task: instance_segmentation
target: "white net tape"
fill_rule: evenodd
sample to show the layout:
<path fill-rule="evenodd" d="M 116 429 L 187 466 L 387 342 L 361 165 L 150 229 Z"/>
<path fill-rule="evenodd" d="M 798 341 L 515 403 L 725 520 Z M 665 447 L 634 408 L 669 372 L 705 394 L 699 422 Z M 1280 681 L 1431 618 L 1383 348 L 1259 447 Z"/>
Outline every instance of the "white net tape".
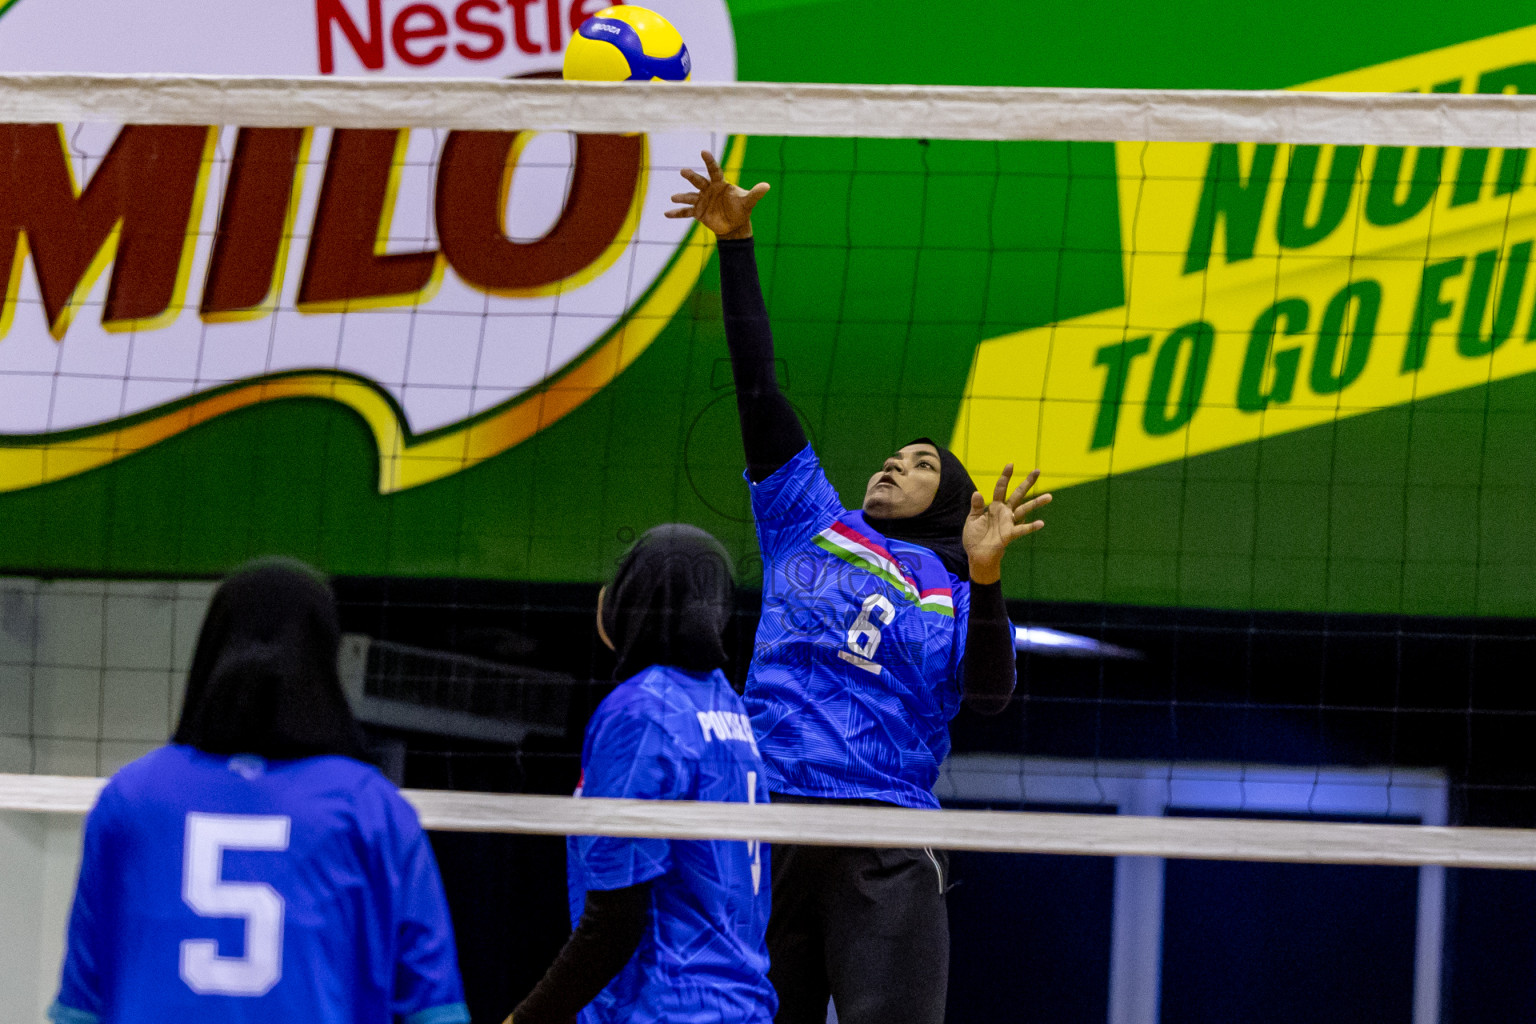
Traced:
<path fill-rule="evenodd" d="M 1430 865 L 1506 869 L 1536 869 L 1536 831 L 1514 829 L 1148 817 L 1144 816 L 914 809 L 792 804 L 757 805 L 680 801 L 647 801 L 447 792 L 413 790 L 405 793 L 428 829 L 447 831 L 736 840 L 839 846 L 918 847 L 996 852 L 1403 866 Z M 82 814 L 90 809 L 105 779 L 0 774 L 0 811 Z"/>
<path fill-rule="evenodd" d="M 309 78 L 36 74 L 0 76 L 0 121 L 96 121 L 122 123 L 362 128 L 418 127 L 469 130 L 559 130 L 590 132 L 705 130 L 754 135 L 1005 140 L 1253 142 L 1499 147 L 1536 147 L 1536 97 L 1495 94 L 1341 93 L 1286 91 L 1214 91 L 874 86 L 757 83 L 687 84 L 659 88 L 644 84 L 541 81 Z"/>

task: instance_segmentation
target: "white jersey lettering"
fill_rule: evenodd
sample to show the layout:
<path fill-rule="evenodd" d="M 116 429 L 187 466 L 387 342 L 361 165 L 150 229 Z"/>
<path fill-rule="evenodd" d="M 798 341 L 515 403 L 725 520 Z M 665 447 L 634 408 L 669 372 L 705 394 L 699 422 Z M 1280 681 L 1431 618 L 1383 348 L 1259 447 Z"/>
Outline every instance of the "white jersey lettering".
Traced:
<path fill-rule="evenodd" d="M 758 751 L 750 721 L 745 715 L 739 713 L 716 711 L 700 711 L 696 713 L 705 742 L 710 742 L 716 739 L 749 743 L 755 755 Z"/>

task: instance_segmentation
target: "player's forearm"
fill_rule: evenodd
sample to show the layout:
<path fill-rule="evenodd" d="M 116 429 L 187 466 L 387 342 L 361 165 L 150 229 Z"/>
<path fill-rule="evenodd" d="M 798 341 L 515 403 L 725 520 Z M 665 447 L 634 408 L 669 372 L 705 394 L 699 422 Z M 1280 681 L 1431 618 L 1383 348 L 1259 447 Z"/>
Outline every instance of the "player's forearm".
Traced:
<path fill-rule="evenodd" d="M 531 993 L 512 1011 L 513 1024 L 566 1024 L 584 1007 L 592 1001 L 632 958 L 650 923 L 650 883 L 643 883 L 625 889 L 588 892 L 583 915 L 558 957 Z"/>
<path fill-rule="evenodd" d="M 750 478 L 756 483 L 766 478 L 805 448 L 807 441 L 796 414 L 780 390 L 776 376 L 773 340 L 755 259 L 754 242 L 749 238 L 721 239 L 719 245 L 724 323 L 736 390 L 743 441 Z"/>
<path fill-rule="evenodd" d="M 965 702 L 969 708 L 983 714 L 997 714 L 1007 707 L 1016 683 L 1016 660 L 1012 624 L 1009 620 L 1000 581 L 987 584 L 973 584 L 971 588 L 965 659 Z"/>

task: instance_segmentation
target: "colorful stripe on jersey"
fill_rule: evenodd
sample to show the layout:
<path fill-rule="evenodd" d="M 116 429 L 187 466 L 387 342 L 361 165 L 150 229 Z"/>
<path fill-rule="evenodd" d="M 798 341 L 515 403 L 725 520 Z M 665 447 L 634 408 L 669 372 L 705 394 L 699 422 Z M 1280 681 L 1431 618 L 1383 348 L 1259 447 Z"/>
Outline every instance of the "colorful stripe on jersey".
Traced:
<path fill-rule="evenodd" d="M 872 573 L 889 583 L 922 610 L 935 612 L 951 617 L 955 614 L 951 587 L 920 589 L 918 583 L 883 546 L 840 521 L 835 521 L 815 537 L 815 543 L 824 550 L 856 567 Z"/>

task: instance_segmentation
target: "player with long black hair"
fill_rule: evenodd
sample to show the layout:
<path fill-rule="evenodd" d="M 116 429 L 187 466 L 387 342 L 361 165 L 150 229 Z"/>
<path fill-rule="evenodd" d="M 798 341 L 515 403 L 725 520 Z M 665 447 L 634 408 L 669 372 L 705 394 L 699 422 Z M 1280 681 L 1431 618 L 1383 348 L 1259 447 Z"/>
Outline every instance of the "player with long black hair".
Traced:
<path fill-rule="evenodd" d="M 1015 540 L 1044 526 L 1030 515 L 1051 496 L 1029 497 L 1038 469 L 1010 493 L 1011 465 L 998 477 L 990 503 L 982 498 L 959 459 L 929 438 L 919 438 L 893 452 L 869 481 L 860 508 L 848 510 L 835 493 L 775 377 L 773 340 L 756 267 L 750 217 L 768 184 L 745 190 L 726 181 L 713 155 L 703 153 L 707 174 L 680 172 L 697 190 L 674 195 L 669 217 L 695 217 L 718 236 L 724 322 L 735 382 L 751 498 L 764 565 L 762 617 L 744 698 L 766 766 L 773 800 L 877 803 L 937 808 L 932 790 L 949 745 L 948 724 L 963 702 L 985 713 L 1005 708 L 1015 684 L 1013 640 L 999 581 L 1004 550 Z M 779 846 L 773 850 L 773 895 L 768 944 L 781 1024 L 822 1024 L 830 994 L 842 1024 L 936 1024 L 944 1018 L 949 946 L 943 858 L 932 851 Z"/>
<path fill-rule="evenodd" d="M 412 807 L 365 758 L 363 739 L 337 677 L 340 628 L 330 585 L 301 562 L 258 562 L 226 579 L 215 592 L 199 637 L 174 741 L 123 768 L 109 781 L 86 820 L 81 868 L 68 930 L 61 988 L 49 1015 L 56 1024 L 291 1024 L 362 1024 L 468 1024 L 451 924 L 432 849 Z"/>

